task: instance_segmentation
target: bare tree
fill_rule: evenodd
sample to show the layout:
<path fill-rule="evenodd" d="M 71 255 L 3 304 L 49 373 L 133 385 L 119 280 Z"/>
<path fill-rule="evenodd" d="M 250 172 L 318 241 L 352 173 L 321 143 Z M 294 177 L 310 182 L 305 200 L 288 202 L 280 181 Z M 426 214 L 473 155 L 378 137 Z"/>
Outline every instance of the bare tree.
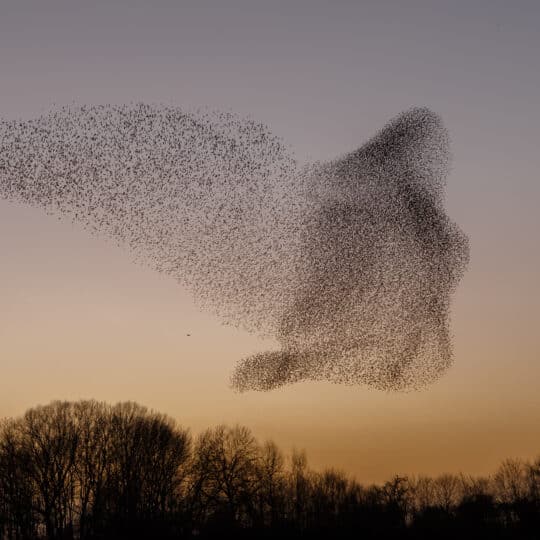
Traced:
<path fill-rule="evenodd" d="M 190 438 L 188 431 L 178 429 L 173 420 L 165 416 L 150 412 L 145 408 L 130 402 L 118 404 L 112 408 L 110 415 L 111 436 L 108 463 L 108 486 L 114 498 L 109 498 L 109 506 L 114 508 L 114 512 L 120 523 L 135 523 L 143 519 L 150 520 L 157 519 L 174 506 L 175 497 L 184 474 L 182 468 L 189 456 Z"/>
<path fill-rule="evenodd" d="M 24 415 L 21 425 L 22 434 L 21 449 L 27 460 L 29 476 L 34 485 L 36 498 L 35 507 L 38 513 L 42 516 L 45 526 L 47 537 L 52 540 L 61 536 L 65 538 L 71 536 L 73 528 L 76 486 L 75 481 L 75 466 L 79 439 L 77 429 L 72 416 L 72 404 L 65 402 L 54 402 L 49 405 L 31 409 Z"/>
<path fill-rule="evenodd" d="M 24 453 L 22 447 L 22 422 L 18 420 L 5 420 L 0 426 L 0 538 L 4 537 L 8 539 L 31 538 L 37 534 L 37 523 L 34 513 L 34 493 L 28 458 Z"/>
<path fill-rule="evenodd" d="M 477 537 L 511 537 L 534 538 L 540 526 L 540 461 L 505 460 L 491 479 L 445 474 L 436 478 L 396 476 L 384 484 L 364 488 L 341 472 L 330 468 L 319 473 L 309 469 L 305 453 L 294 450 L 288 464 L 274 442 L 258 443 L 248 428 L 220 426 L 203 432 L 192 446 L 189 431 L 179 428 L 172 419 L 130 402 L 111 406 L 91 400 L 74 403 L 56 402 L 29 410 L 21 419 L 0 421 L 0 540 L 77 540 L 155 537 L 170 540 L 201 534 L 206 537 L 228 534 L 263 536 L 276 533 L 292 538 L 318 536 L 384 538 L 391 537 L 424 538 L 443 530 L 458 534 L 472 530 Z"/>
<path fill-rule="evenodd" d="M 345 513 L 349 492 L 349 480 L 343 472 L 332 469 L 328 469 L 319 474 L 314 475 L 312 491 L 310 498 L 312 502 L 314 515 L 318 517 L 318 526 L 331 529 L 336 527 L 340 516 Z"/>
<path fill-rule="evenodd" d="M 535 461 L 527 465 L 526 475 L 527 475 L 528 490 L 529 498 L 535 503 L 537 507 L 540 507 L 540 456 Z"/>
<path fill-rule="evenodd" d="M 284 514 L 286 480 L 284 466 L 284 459 L 283 455 L 274 442 L 268 441 L 260 449 L 259 454 L 259 458 L 255 472 L 258 486 L 257 495 L 257 506 L 256 510 L 258 523 L 263 526 L 271 526 L 279 521 L 279 516 Z"/>
<path fill-rule="evenodd" d="M 290 507 L 288 514 L 301 530 L 306 529 L 309 523 L 309 509 L 312 475 L 308 469 L 306 453 L 295 449 L 291 456 L 291 471 L 289 485 L 289 492 Z"/>
<path fill-rule="evenodd" d="M 449 513 L 458 505 L 460 498 L 460 482 L 459 477 L 449 474 L 444 474 L 437 477 L 432 481 L 433 495 L 433 499 L 432 503 L 439 507 L 446 512 Z"/>
<path fill-rule="evenodd" d="M 528 490 L 527 466 L 522 460 L 516 459 L 506 459 L 500 466 L 494 476 L 494 484 L 498 500 L 503 503 L 512 503 L 526 498 Z"/>
<path fill-rule="evenodd" d="M 432 506 L 435 499 L 435 493 L 434 482 L 432 478 L 424 476 L 418 476 L 420 477 L 410 479 L 411 490 L 413 495 L 413 501 L 415 512 L 422 512 L 431 506 Z"/>
<path fill-rule="evenodd" d="M 407 476 L 401 477 L 397 475 L 391 480 L 386 482 L 383 486 L 381 492 L 382 498 L 389 511 L 389 517 L 396 525 L 401 527 L 407 524 L 412 507 L 413 509 L 414 493 L 412 486 Z"/>
<path fill-rule="evenodd" d="M 201 434 L 197 440 L 195 447 L 192 473 L 194 493 L 200 507 L 205 509 L 206 518 L 213 514 L 220 514 L 222 518 L 232 524 L 244 524 L 252 522 L 255 516 L 254 502 L 257 495 L 257 469 L 260 457 L 260 450 L 253 435 L 247 428 L 238 426 L 233 427 L 219 426 Z"/>

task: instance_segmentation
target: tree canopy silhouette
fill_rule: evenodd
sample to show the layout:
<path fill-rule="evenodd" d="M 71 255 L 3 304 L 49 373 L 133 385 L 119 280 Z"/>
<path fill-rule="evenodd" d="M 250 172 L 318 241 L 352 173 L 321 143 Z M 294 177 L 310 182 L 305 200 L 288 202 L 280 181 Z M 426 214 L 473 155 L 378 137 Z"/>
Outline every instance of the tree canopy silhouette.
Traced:
<path fill-rule="evenodd" d="M 303 452 L 295 451 L 287 458 L 273 442 L 259 443 L 247 427 L 220 425 L 203 432 L 196 438 L 170 418 L 131 402 L 110 405 L 97 401 L 55 402 L 28 410 L 21 418 L 5 419 L 0 426 L 0 540 L 63 539 L 211 538 L 223 536 L 281 538 L 537 538 L 540 530 L 540 458 L 534 462 L 507 459 L 491 477 L 481 478 L 444 474 L 436 478 L 396 476 L 381 485 L 363 486 L 339 470 L 312 471 Z"/>

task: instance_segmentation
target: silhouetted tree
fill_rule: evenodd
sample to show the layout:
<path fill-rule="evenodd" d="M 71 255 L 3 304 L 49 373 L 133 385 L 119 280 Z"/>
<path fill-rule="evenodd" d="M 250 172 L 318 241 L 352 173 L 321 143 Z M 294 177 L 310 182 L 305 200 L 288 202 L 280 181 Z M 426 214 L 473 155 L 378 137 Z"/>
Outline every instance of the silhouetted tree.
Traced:
<path fill-rule="evenodd" d="M 37 524 L 34 518 L 34 487 L 30 473 L 28 456 L 23 453 L 21 422 L 16 420 L 7 420 L 0 426 L 0 531 L 5 538 L 12 539 L 19 539 L 34 538 L 37 534 Z"/>
<path fill-rule="evenodd" d="M 518 460 L 505 460 L 492 477 L 482 478 L 444 474 L 435 478 L 395 476 L 384 484 L 364 487 L 341 472 L 330 468 L 319 473 L 309 469 L 305 452 L 294 451 L 288 460 L 272 442 L 258 443 L 248 428 L 220 426 L 202 432 L 192 445 L 189 432 L 177 426 L 172 419 L 130 402 L 112 406 L 94 401 L 56 402 L 28 410 L 22 418 L 4 420 L 0 425 L 0 540 L 75 539 L 87 540 L 212 538 L 225 536 L 290 539 L 297 538 L 429 539 L 480 538 L 537 538 L 540 527 L 540 459 L 531 463 Z"/>
<path fill-rule="evenodd" d="M 284 468 L 284 457 L 276 445 L 272 441 L 267 441 L 259 450 L 259 458 L 255 466 L 256 483 L 258 488 L 255 492 L 255 510 L 256 522 L 259 527 L 269 527 L 278 526 L 281 518 L 285 512 L 285 506 L 286 476 Z"/>
<path fill-rule="evenodd" d="M 252 525 L 256 516 L 256 510 L 254 506 L 258 493 L 257 472 L 260 461 L 260 450 L 254 437 L 247 428 L 238 426 L 231 428 L 224 426 L 219 426 L 202 433 L 196 441 L 192 471 L 193 495 L 199 508 L 205 510 L 199 514 L 204 521 L 213 521 L 217 519 L 229 528 L 244 525 Z"/>

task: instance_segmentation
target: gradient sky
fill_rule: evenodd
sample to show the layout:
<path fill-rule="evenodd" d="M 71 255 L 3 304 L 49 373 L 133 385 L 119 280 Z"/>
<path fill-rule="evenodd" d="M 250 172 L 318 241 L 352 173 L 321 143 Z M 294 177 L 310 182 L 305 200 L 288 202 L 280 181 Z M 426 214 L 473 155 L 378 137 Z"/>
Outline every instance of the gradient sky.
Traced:
<path fill-rule="evenodd" d="M 471 265 L 453 300 L 452 328 L 455 338 L 455 364 L 442 379 L 421 392 L 400 394 L 322 383 L 302 383 L 269 393 L 236 394 L 228 388 L 228 376 L 238 358 L 269 347 L 257 338 L 226 326 L 195 308 L 188 293 L 169 278 L 132 263 L 129 254 L 75 226 L 44 215 L 40 210 L 0 202 L 0 416 L 22 414 L 26 408 L 55 399 L 133 400 L 171 415 L 194 431 L 223 422 L 246 424 L 262 439 L 273 438 L 283 449 L 304 448 L 313 467 L 338 466 L 365 482 L 383 480 L 394 473 L 435 474 L 444 472 L 489 473 L 505 457 L 531 458 L 540 454 L 540 211 L 539 153 L 540 131 L 540 3 L 536 1 L 275 1 L 40 1 L 2 0 L 0 7 L 0 117 L 29 118 L 61 104 L 147 102 L 226 109 L 255 117 L 290 144 L 299 159 L 327 159 L 358 147 L 390 118 L 412 106 L 428 106 L 442 116 L 451 134 L 454 162 L 447 189 L 447 210 L 471 238 Z"/>

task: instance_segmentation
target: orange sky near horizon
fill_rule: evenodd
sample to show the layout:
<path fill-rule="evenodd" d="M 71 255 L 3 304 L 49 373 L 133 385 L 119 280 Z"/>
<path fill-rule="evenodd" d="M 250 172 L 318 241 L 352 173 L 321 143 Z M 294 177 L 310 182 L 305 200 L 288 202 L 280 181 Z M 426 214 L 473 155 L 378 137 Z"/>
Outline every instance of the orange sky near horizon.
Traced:
<path fill-rule="evenodd" d="M 505 293 L 492 300 L 475 277 L 475 261 L 453 301 L 453 332 L 455 336 L 455 363 L 439 381 L 419 392 L 389 393 L 362 387 L 349 387 L 325 383 L 302 383 L 267 393 L 236 394 L 228 386 L 228 377 L 237 359 L 270 345 L 237 329 L 222 326 L 218 320 L 197 310 L 188 294 L 169 278 L 132 263 L 129 255 L 99 238 L 91 238 L 86 232 L 33 209 L 0 203 L 2 219 L 9 220 L 17 234 L 1 235 L 0 250 L 11 255 L 3 260 L 3 308 L 0 320 L 2 367 L 0 414 L 19 415 L 27 408 L 56 399 L 71 400 L 93 398 L 110 402 L 133 400 L 170 415 L 195 432 L 222 423 L 247 425 L 261 439 L 274 439 L 286 452 L 303 447 L 314 468 L 333 466 L 344 469 L 362 481 L 381 481 L 393 474 L 437 474 L 443 472 L 490 473 L 504 457 L 532 458 L 540 454 L 540 396 L 537 390 L 540 371 L 534 357 L 536 342 L 534 323 L 535 305 L 530 297 L 528 305 Z M 488 274 L 481 281 L 491 281 Z"/>

